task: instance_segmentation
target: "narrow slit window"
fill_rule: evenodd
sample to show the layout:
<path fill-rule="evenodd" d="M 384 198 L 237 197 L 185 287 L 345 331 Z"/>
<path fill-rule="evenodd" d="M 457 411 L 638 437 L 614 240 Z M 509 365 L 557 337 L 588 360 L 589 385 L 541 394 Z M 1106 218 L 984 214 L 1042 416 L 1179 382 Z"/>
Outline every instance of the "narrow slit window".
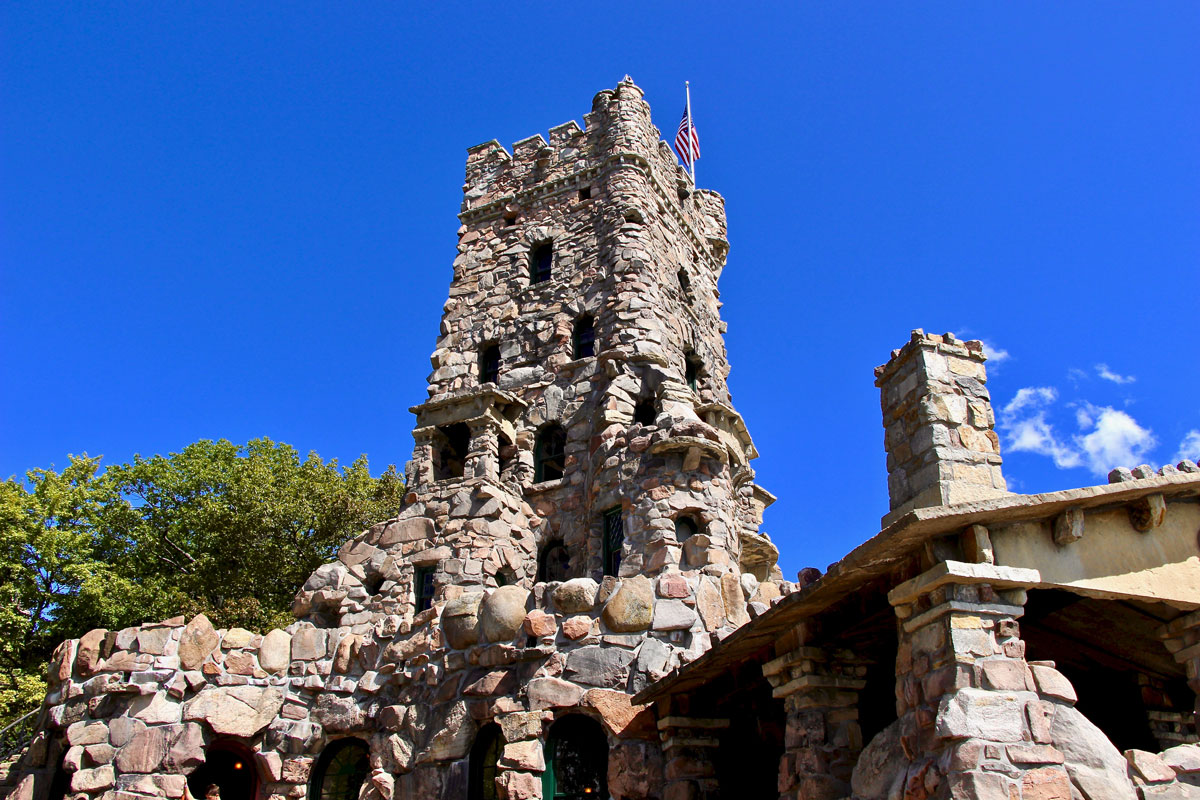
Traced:
<path fill-rule="evenodd" d="M 485 345 L 480 357 L 480 383 L 498 383 L 501 358 L 499 345 L 494 343 L 490 343 Z"/>
<path fill-rule="evenodd" d="M 603 531 L 602 552 L 603 574 L 618 577 L 624 540 L 622 508 L 616 507 L 604 513 L 603 520 Z"/>
<path fill-rule="evenodd" d="M 565 469 L 565 455 L 566 433 L 562 426 L 557 424 L 551 424 L 540 430 L 535 447 L 535 482 L 547 481 L 561 479 Z"/>
<path fill-rule="evenodd" d="M 702 363 L 699 358 L 693 353 L 689 353 L 686 358 L 685 371 L 685 379 L 687 384 L 692 391 L 698 391 L 698 382 L 702 367 Z"/>
<path fill-rule="evenodd" d="M 591 315 L 584 315 L 576 321 L 573 334 L 573 358 L 578 359 L 591 357 L 595 355 L 595 320 Z"/>
<path fill-rule="evenodd" d="M 552 274 L 553 248 L 552 242 L 546 242 L 536 245 L 531 252 L 530 262 L 531 276 L 531 283 L 540 283 L 550 280 Z"/>
<path fill-rule="evenodd" d="M 681 267 L 677 273 L 677 278 L 683 298 L 690 303 L 693 301 L 693 294 L 690 279 L 685 268 Z"/>
<path fill-rule="evenodd" d="M 434 581 L 435 567 L 431 565 L 417 566 L 414 573 L 414 598 L 416 613 L 432 608 L 435 591 Z"/>

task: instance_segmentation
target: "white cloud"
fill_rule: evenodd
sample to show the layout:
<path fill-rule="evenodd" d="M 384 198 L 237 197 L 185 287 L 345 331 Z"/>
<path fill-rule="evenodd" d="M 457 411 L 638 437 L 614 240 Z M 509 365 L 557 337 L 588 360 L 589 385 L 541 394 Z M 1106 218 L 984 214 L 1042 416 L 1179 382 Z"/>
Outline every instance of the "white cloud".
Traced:
<path fill-rule="evenodd" d="M 1018 452 L 1030 452 L 1051 457 L 1058 468 L 1065 469 L 1085 466 L 1097 475 L 1105 475 L 1115 466 L 1133 466 L 1143 462 L 1147 454 L 1157 443 L 1152 431 L 1141 426 L 1128 413 L 1109 407 L 1098 407 L 1085 402 L 1075 408 L 1075 422 L 1080 432 L 1068 438 L 1059 435 L 1047 418 L 1051 407 L 1058 399 L 1058 392 L 1052 387 L 1027 387 L 1019 390 L 1012 400 L 1002 409 L 1000 423 L 1006 438 L 1007 450 Z M 1194 444 L 1200 449 L 1200 431 L 1196 431 Z"/>
<path fill-rule="evenodd" d="M 993 366 L 998 365 L 1010 359 L 1011 355 L 1008 351 L 1001 348 L 989 340 L 983 339 L 982 342 L 984 349 L 984 353 L 988 360 L 989 364 Z"/>
<path fill-rule="evenodd" d="M 1186 459 L 1195 461 L 1200 460 L 1200 429 L 1192 429 L 1186 433 L 1180 444 L 1179 448 L 1172 460 L 1172 464 Z"/>
<path fill-rule="evenodd" d="M 1095 365 L 1096 374 L 1102 379 L 1120 385 L 1132 383 L 1136 381 L 1136 377 L 1131 375 L 1125 376 L 1115 373 L 1104 363 Z"/>
<path fill-rule="evenodd" d="M 1094 416 L 1089 415 L 1089 421 L 1094 420 L 1094 428 L 1091 432 L 1074 437 L 1075 443 L 1085 455 L 1090 469 L 1095 474 L 1104 475 L 1117 466 L 1133 466 L 1143 462 L 1147 454 L 1157 443 L 1152 431 L 1142 427 L 1127 413 L 1108 407 L 1093 409 Z"/>
<path fill-rule="evenodd" d="M 1007 447 L 1011 451 L 1031 452 L 1051 457 L 1058 468 L 1069 468 L 1079 466 L 1081 462 L 1080 454 L 1076 452 L 1059 438 L 1046 418 L 1046 408 L 1057 400 L 1057 391 L 1050 387 L 1027 387 L 1019 390 L 1012 400 L 1001 411 L 1001 426 L 1008 440 Z"/>

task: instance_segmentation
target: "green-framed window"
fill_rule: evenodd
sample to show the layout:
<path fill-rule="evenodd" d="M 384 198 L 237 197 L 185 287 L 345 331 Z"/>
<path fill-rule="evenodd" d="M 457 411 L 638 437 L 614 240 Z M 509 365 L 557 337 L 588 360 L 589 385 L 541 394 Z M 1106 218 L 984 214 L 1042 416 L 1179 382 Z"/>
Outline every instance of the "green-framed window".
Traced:
<path fill-rule="evenodd" d="M 590 800 L 608 797 L 606 780 L 608 745 L 604 732 L 595 720 L 579 715 L 569 715 L 558 719 L 550 729 L 544 749 L 546 768 L 542 774 L 543 786 L 543 800 Z"/>

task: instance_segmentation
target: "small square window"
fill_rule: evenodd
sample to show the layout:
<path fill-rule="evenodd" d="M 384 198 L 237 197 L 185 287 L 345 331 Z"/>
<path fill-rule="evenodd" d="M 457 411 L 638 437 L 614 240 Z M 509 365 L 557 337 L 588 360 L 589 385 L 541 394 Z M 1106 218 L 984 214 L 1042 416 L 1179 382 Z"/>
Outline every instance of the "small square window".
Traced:
<path fill-rule="evenodd" d="M 584 186 L 579 191 L 579 199 L 582 201 L 588 201 L 591 197 L 591 186 Z"/>

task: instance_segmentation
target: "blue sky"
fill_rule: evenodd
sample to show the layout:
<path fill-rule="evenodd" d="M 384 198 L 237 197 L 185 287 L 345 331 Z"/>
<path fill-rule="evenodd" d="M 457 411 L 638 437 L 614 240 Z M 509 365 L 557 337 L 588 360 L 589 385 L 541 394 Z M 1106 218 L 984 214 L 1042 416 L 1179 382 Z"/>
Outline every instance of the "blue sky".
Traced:
<path fill-rule="evenodd" d="M 67 453 L 103 454 L 109 463 L 177 449 L 202 437 L 269 437 L 346 462 L 365 451 L 376 471 L 411 456 L 411 405 L 421 401 L 453 255 L 466 147 L 494 138 L 507 144 L 588 112 L 593 94 L 630 74 L 644 88 L 660 129 L 674 130 L 688 79 L 703 149 L 698 182 L 726 196 L 732 247 L 722 286 L 734 401 L 757 439 L 759 482 L 779 496 L 764 525 L 781 547 L 785 572 L 827 564 L 876 531 L 887 500 L 875 367 L 917 327 L 986 340 L 997 355 L 989 369 L 1011 488 L 1027 493 L 1101 482 L 1111 466 L 1200 456 L 1200 373 L 1196 365 L 1200 190 L 1199 5 L 1192 3 L 947 3 L 633 4 L 254 4 L 216 3 L 4 4 L 0 23 L 0 474 L 67 463 Z"/>

